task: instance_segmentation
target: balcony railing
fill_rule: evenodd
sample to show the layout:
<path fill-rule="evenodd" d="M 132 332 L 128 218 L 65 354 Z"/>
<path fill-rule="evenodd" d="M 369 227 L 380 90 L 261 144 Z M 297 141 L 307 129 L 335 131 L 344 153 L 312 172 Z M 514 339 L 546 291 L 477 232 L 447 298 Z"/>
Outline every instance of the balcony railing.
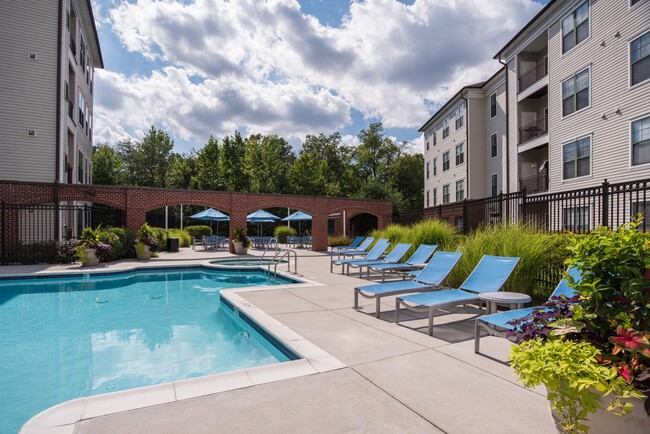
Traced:
<path fill-rule="evenodd" d="M 520 191 L 526 189 L 528 194 L 533 194 L 548 191 L 548 173 L 541 173 L 530 177 L 520 178 Z"/>
<path fill-rule="evenodd" d="M 548 128 L 548 116 L 543 116 L 528 124 L 524 125 L 519 128 L 519 144 L 521 144 L 542 135 L 547 134 Z"/>
<path fill-rule="evenodd" d="M 549 58 L 545 57 L 534 66 L 519 76 L 518 80 L 519 84 L 519 92 L 523 91 L 548 74 L 548 59 Z"/>

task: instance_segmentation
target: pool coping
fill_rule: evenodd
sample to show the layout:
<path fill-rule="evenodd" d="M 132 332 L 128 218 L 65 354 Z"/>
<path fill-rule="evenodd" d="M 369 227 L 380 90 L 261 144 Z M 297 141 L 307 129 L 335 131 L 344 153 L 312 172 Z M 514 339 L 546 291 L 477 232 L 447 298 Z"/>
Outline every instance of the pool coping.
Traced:
<path fill-rule="evenodd" d="M 191 399 L 243 388 L 346 368 L 347 365 L 280 322 L 239 295 L 244 292 L 273 290 L 303 287 L 314 287 L 326 285 L 302 277 L 298 278 L 282 272 L 277 272 L 282 278 L 302 282 L 280 285 L 251 287 L 221 290 L 220 296 L 229 302 L 237 315 L 243 315 L 300 357 L 300 359 L 268 365 L 232 371 L 137 388 L 68 400 L 46 409 L 30 418 L 20 429 L 19 434 L 41 433 L 73 434 L 76 423 L 85 420 L 112 414 Z M 112 272 L 104 270 L 96 271 L 89 270 L 81 273 L 77 270 L 62 270 L 55 273 L 38 273 L 65 276 L 69 274 L 120 274 L 141 270 L 165 268 L 186 268 L 237 269 L 233 267 L 222 267 L 209 263 L 211 260 L 192 264 L 167 265 L 163 266 L 140 264 Z M 263 267 L 240 267 L 249 270 Z M 7 276 L 17 277 L 21 275 L 16 274 Z"/>

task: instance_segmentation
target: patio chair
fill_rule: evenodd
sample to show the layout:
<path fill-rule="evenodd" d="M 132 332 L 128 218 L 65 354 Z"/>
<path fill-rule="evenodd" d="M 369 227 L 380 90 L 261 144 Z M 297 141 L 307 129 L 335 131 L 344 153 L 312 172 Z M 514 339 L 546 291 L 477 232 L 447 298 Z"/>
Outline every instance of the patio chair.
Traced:
<path fill-rule="evenodd" d="M 358 247 L 351 249 L 344 250 L 340 250 L 334 253 L 337 255 L 339 260 L 343 256 L 352 256 L 362 254 L 367 254 L 366 249 L 374 242 L 374 237 L 367 237 Z"/>
<path fill-rule="evenodd" d="M 385 282 L 386 271 L 393 272 L 403 272 L 417 269 L 416 274 L 423 268 L 426 266 L 429 259 L 437 249 L 437 245 L 433 245 L 421 244 L 409 259 L 405 263 L 385 264 L 375 264 L 368 267 L 367 273 L 367 277 L 369 277 L 371 271 L 382 271 L 382 283 Z"/>
<path fill-rule="evenodd" d="M 202 241 L 202 243 L 204 250 L 215 249 L 216 251 L 217 247 L 217 243 L 218 241 L 216 235 L 211 235 L 209 236 L 203 236 Z"/>
<path fill-rule="evenodd" d="M 481 328 L 485 329 L 489 334 L 506 337 L 506 332 L 513 330 L 514 326 L 507 323 L 510 321 L 524 318 L 530 316 L 534 309 L 545 309 L 539 306 L 510 310 L 496 313 L 480 317 L 475 320 L 475 343 L 474 352 L 479 354 Z M 565 277 L 559 283 L 549 298 L 550 299 L 563 295 L 569 298 L 575 295 L 575 291 L 568 285 L 568 281 Z M 575 282 L 581 281 L 581 271 L 575 267 L 571 267 L 567 270 L 567 274 L 571 276 Z"/>
<path fill-rule="evenodd" d="M 376 260 L 380 258 L 388 248 L 391 245 L 387 239 L 379 239 L 373 248 L 368 252 L 363 252 L 367 254 L 364 259 L 356 259 L 352 258 L 346 259 L 341 259 L 331 260 L 330 271 L 332 274 L 334 265 L 341 265 L 342 269 L 341 274 L 345 273 L 345 266 L 351 263 L 368 260 Z M 349 271 L 349 265 L 348 267 L 348 273 Z"/>
<path fill-rule="evenodd" d="M 303 236 L 302 239 L 302 244 L 305 248 L 313 246 L 312 245 L 312 236 Z"/>
<path fill-rule="evenodd" d="M 458 289 L 451 289 L 433 292 L 413 294 L 396 298 L 395 322 L 399 323 L 400 306 L 415 312 L 428 312 L 429 321 L 428 326 L 428 334 L 432 337 L 434 313 L 439 309 L 474 303 L 481 303 L 478 294 L 484 292 L 494 292 L 500 290 L 516 266 L 519 261 L 519 257 L 507 257 L 484 255 L 467 279 L 462 283 Z"/>
<path fill-rule="evenodd" d="M 299 241 L 299 237 L 295 236 L 287 236 L 287 247 L 292 247 L 296 248 L 298 246 L 300 239 Z"/>
<path fill-rule="evenodd" d="M 410 293 L 436 290 L 440 287 L 462 256 L 462 252 L 442 252 L 440 251 L 435 253 L 432 258 L 425 267 L 414 280 L 367 285 L 356 287 L 354 293 L 354 308 L 358 310 L 358 303 L 359 295 L 365 298 L 376 300 L 376 310 L 375 317 L 380 318 L 380 306 L 381 298 L 385 296 L 392 296 Z"/>
<path fill-rule="evenodd" d="M 220 237 L 220 238 L 218 242 L 220 247 L 229 248 L 230 243 L 230 239 L 227 237 Z"/>
<path fill-rule="evenodd" d="M 352 242 L 350 245 L 344 246 L 335 246 L 331 247 L 331 252 L 342 250 L 347 250 L 355 248 L 359 246 L 363 240 L 365 236 L 357 236 Z"/>
<path fill-rule="evenodd" d="M 398 263 L 411 247 L 411 244 L 403 243 L 399 243 L 386 255 L 384 259 L 380 259 L 374 260 L 370 258 L 366 258 L 366 259 L 347 263 L 348 267 L 348 275 L 350 272 L 350 267 L 357 268 L 359 269 L 359 278 L 362 278 L 362 273 L 363 267 L 368 267 L 372 265 L 389 264 L 394 264 Z"/>

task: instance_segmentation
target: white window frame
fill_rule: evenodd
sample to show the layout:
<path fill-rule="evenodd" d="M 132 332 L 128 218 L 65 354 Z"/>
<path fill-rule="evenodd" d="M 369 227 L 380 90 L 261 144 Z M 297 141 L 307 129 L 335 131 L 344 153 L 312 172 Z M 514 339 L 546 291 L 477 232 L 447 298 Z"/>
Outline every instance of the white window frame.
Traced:
<path fill-rule="evenodd" d="M 640 32 L 629 38 L 628 43 L 628 88 L 631 89 L 644 85 L 650 82 L 650 77 L 635 84 L 632 84 L 632 43 L 636 40 L 650 33 L 650 31 L 647 26 Z"/>
<path fill-rule="evenodd" d="M 576 206 L 572 207 L 567 207 L 562 209 L 562 225 L 563 229 L 571 231 L 576 231 L 576 227 L 580 231 L 590 230 L 591 223 L 590 219 L 591 215 L 591 207 L 589 203 L 585 205 Z M 575 212 L 584 212 L 586 209 L 586 215 L 581 218 L 578 215 L 578 223 L 582 222 L 585 223 L 584 226 L 576 225 Z M 574 217 L 571 226 L 567 222 L 567 211 L 574 211 Z"/>
<path fill-rule="evenodd" d="M 442 138 L 443 140 L 449 137 L 449 123 L 447 117 L 442 123 L 442 130 L 443 130 L 442 134 Z"/>
<path fill-rule="evenodd" d="M 433 188 L 432 190 L 433 194 L 432 193 L 433 206 L 436 206 L 437 204 L 437 188 Z"/>
<path fill-rule="evenodd" d="M 444 184 L 442 188 L 442 202 L 443 204 L 447 204 L 450 203 L 450 184 Z M 445 199 L 445 188 L 447 192 L 446 193 L 446 202 Z"/>
<path fill-rule="evenodd" d="M 498 196 L 498 173 L 494 173 L 490 175 L 491 197 L 495 197 Z M 494 193 L 494 187 L 496 187 L 496 193 Z M 494 182 L 496 178 L 496 183 L 494 183 Z"/>
<path fill-rule="evenodd" d="M 457 130 L 463 127 L 464 125 L 464 104 L 462 104 L 456 108 L 454 112 L 455 124 L 455 130 Z M 458 125 L 458 124 L 460 120 L 460 125 Z"/>
<path fill-rule="evenodd" d="M 490 135 L 490 154 L 491 158 L 497 158 L 499 153 L 498 151 L 499 145 L 499 143 L 498 132 L 494 132 L 494 133 Z M 495 137 L 496 137 L 496 145 L 495 150 L 496 148 L 496 152 L 493 156 L 492 153 L 492 138 Z"/>
<path fill-rule="evenodd" d="M 464 142 L 461 142 L 455 146 L 455 167 L 465 164 L 465 149 Z M 459 164 L 458 159 L 459 156 L 458 152 L 458 148 L 462 148 L 462 152 L 461 152 L 460 156 L 462 156 L 462 160 Z"/>
<path fill-rule="evenodd" d="M 429 207 L 430 205 L 430 190 L 427 190 L 426 193 L 426 207 Z"/>
<path fill-rule="evenodd" d="M 632 2 L 632 0 L 629 0 L 628 5 L 629 5 L 629 9 L 633 9 L 637 7 L 639 6 L 637 5 L 643 4 L 644 0 L 639 0 L 639 2 L 633 5 Z"/>
<path fill-rule="evenodd" d="M 438 157 L 434 158 L 432 162 L 433 170 L 433 175 L 434 177 L 437 176 L 437 158 Z"/>
<path fill-rule="evenodd" d="M 464 200 L 466 196 L 465 191 L 465 187 L 464 178 L 456 181 L 455 182 L 455 194 L 456 202 L 462 201 Z M 460 183 L 462 186 L 462 196 L 459 200 L 458 192 L 459 193 L 458 187 Z"/>
<path fill-rule="evenodd" d="M 490 96 L 490 102 L 489 100 L 490 106 L 490 119 L 494 119 L 498 114 L 498 113 L 497 92 L 495 90 Z M 493 117 L 492 113 L 492 99 L 494 96 L 494 101 L 495 113 Z"/>
<path fill-rule="evenodd" d="M 591 134 L 578 137 L 569 141 L 563 142 L 561 145 L 562 160 L 561 175 L 562 179 L 562 183 L 567 182 L 571 182 L 578 179 L 582 179 L 592 177 L 593 171 L 593 138 Z M 586 138 L 590 139 L 589 140 L 589 174 L 580 176 L 576 176 L 571 178 L 564 178 L 564 147 L 569 144 L 576 143 L 581 140 Z"/>
<path fill-rule="evenodd" d="M 442 168 L 443 173 L 449 170 L 450 170 L 451 165 L 450 164 L 450 150 L 446 150 L 448 151 L 443 152 L 442 157 Z M 447 156 L 447 166 L 448 166 L 445 170 L 445 156 Z"/>
<path fill-rule="evenodd" d="M 560 19 L 560 39 L 561 49 L 562 53 L 561 56 L 562 57 L 572 52 L 574 49 L 590 39 L 592 35 L 591 28 L 592 23 L 591 12 L 591 0 L 585 0 L 588 4 L 588 35 L 584 40 L 576 44 L 566 52 L 564 50 L 564 45 L 563 43 L 564 39 L 563 28 L 563 24 L 564 20 L 568 18 L 574 14 L 577 9 L 586 2 L 579 2 L 570 12 Z M 574 27 L 574 32 L 576 32 L 576 27 Z"/>
<path fill-rule="evenodd" d="M 629 167 L 631 169 L 646 168 L 650 166 L 650 162 L 648 163 L 637 164 L 633 164 L 633 142 L 632 131 L 633 123 L 646 118 L 650 118 L 650 112 L 643 115 L 634 118 L 629 121 L 629 129 L 628 127 L 629 135 Z"/>
<path fill-rule="evenodd" d="M 591 65 L 589 65 L 581 69 L 565 79 L 561 81 L 560 85 L 561 99 L 561 106 L 562 120 L 567 118 L 590 108 L 592 104 L 592 97 L 591 93 L 592 89 L 591 76 Z M 564 82 L 570 80 L 574 80 L 581 73 L 586 70 L 588 70 L 588 93 L 589 101 L 588 105 L 580 109 L 575 110 L 568 114 L 564 115 L 564 105 L 563 107 L 564 99 L 563 86 Z M 576 93 L 574 88 L 574 98 Z"/>
<path fill-rule="evenodd" d="M 430 162 L 427 161 L 426 164 L 426 179 L 430 179 Z"/>

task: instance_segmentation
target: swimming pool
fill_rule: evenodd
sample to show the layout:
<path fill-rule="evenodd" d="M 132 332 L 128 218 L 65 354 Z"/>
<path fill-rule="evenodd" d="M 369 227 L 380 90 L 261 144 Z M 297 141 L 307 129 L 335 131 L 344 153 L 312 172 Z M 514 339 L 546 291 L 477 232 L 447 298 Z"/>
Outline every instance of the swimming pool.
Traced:
<path fill-rule="evenodd" d="M 124 273 L 38 279 L 0 281 L 0 344 L 2 348 L 0 363 L 0 433 L 16 432 L 31 416 L 55 404 L 75 398 L 134 388 L 296 359 L 297 355 L 235 314 L 228 305 L 220 302 L 219 291 L 228 288 L 295 283 L 278 275 L 271 278 L 262 270 L 231 271 L 194 268 L 159 269 Z"/>
<path fill-rule="evenodd" d="M 270 258 L 262 258 L 260 259 L 222 259 L 211 261 L 210 260 L 210 264 L 226 267 L 262 267 L 266 268 L 270 264 L 274 264 L 276 263 L 280 265 L 284 264 L 286 267 L 287 261 L 285 260 L 275 261 Z"/>

